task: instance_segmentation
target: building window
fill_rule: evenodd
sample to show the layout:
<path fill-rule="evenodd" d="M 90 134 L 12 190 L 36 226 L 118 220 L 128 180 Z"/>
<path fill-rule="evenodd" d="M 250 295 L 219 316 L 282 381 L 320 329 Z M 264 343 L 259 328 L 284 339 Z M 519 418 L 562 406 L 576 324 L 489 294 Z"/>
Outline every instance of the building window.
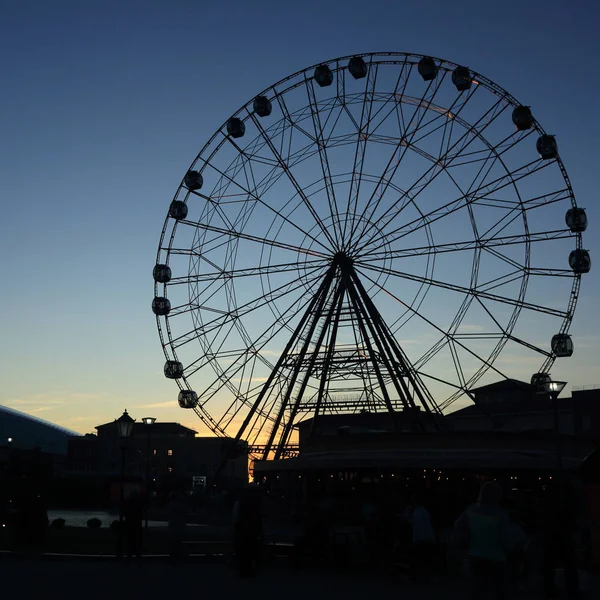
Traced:
<path fill-rule="evenodd" d="M 157 454 L 157 449 L 153 449 L 153 456 L 156 456 Z"/>
<path fill-rule="evenodd" d="M 167 455 L 169 456 L 173 456 L 173 451 L 172 449 L 168 449 L 167 451 Z"/>

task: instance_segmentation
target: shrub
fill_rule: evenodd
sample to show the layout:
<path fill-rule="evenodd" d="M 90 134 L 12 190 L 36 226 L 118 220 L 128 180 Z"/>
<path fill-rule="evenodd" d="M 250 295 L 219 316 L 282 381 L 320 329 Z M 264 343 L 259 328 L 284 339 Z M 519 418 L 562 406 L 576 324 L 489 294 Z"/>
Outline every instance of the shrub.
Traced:
<path fill-rule="evenodd" d="M 51 522 L 51 526 L 56 529 L 62 529 L 65 525 L 66 521 L 62 518 L 56 518 Z"/>
<path fill-rule="evenodd" d="M 92 530 L 100 528 L 102 524 L 101 520 L 97 518 L 90 518 L 87 522 L 87 527 Z"/>

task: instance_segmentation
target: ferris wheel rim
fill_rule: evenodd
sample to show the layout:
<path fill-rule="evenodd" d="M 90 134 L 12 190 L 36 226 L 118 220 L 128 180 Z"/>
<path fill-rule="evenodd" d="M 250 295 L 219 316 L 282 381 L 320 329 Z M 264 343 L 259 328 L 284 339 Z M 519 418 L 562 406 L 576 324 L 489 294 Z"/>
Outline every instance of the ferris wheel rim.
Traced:
<path fill-rule="evenodd" d="M 394 57 L 403 57 L 405 62 L 409 58 L 417 60 L 427 55 L 396 52 L 397 53 L 372 53 L 356 54 L 326 61 L 301 70 L 281 80 L 262 91 L 259 95 L 275 92 L 277 87 L 300 76 L 305 75 L 319 65 L 336 63 L 336 67 L 332 69 L 335 73 L 344 68 L 338 63 L 357 56 L 364 57 L 387 57 L 389 61 L 381 60 L 379 64 L 398 64 Z M 507 100 L 509 104 L 516 107 L 520 105 L 516 99 L 502 88 L 475 71 L 471 71 L 475 78 L 491 92 Z M 171 335 L 169 325 L 169 316 L 165 317 L 165 328 L 169 341 L 166 340 L 162 330 L 160 319 L 157 315 L 157 320 L 161 341 L 166 358 L 177 357 L 176 350 L 170 347 Z M 572 188 L 560 156 L 554 159 L 561 171 L 572 208 L 577 206 Z M 205 145 L 191 164 L 190 170 L 197 166 L 205 150 L 209 148 L 212 142 L 220 136 L 227 123 L 227 120 L 210 139 Z M 561 332 L 567 333 L 575 308 L 575 304 L 569 306 L 561 327 Z M 167 232 L 170 219 L 167 215 L 163 229 L 157 255 L 157 264 L 160 260 L 161 253 L 164 249 L 163 242 Z M 179 223 L 175 223 L 171 230 L 165 264 L 169 264 L 170 253 Z M 440 67 L 448 70 L 461 66 L 452 62 L 434 57 Z M 581 276 L 576 274 L 572 278 L 575 297 L 579 289 Z M 175 197 L 176 199 L 184 189 L 186 203 L 190 194 L 181 183 Z M 247 112 L 249 103 L 245 103 L 232 117 L 235 117 Z M 540 134 L 545 133 L 539 122 L 535 120 L 532 128 Z M 542 368 L 547 372 L 553 364 L 549 356 Z M 202 173 L 209 166 L 206 159 L 198 170 Z M 575 235 L 577 248 L 581 248 L 581 234 Z M 212 157 L 226 141 L 225 137 L 211 155 Z M 177 385 L 183 385 L 191 389 L 186 378 L 182 378 L 182 382 Z M 159 285 L 155 281 L 155 295 L 158 295 Z M 287 89 L 276 93 L 280 95 L 287 93 Z M 169 346 L 171 354 L 166 350 Z M 251 118 L 249 113 L 245 118 Z"/>

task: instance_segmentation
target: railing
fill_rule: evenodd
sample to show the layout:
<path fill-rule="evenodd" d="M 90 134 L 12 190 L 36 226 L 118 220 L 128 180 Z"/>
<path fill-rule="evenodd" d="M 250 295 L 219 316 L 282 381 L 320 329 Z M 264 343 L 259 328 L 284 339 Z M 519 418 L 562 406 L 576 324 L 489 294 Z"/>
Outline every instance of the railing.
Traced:
<path fill-rule="evenodd" d="M 600 389 L 600 384 L 591 384 L 587 385 L 577 386 L 572 386 L 571 390 L 574 391 L 582 391 Z"/>

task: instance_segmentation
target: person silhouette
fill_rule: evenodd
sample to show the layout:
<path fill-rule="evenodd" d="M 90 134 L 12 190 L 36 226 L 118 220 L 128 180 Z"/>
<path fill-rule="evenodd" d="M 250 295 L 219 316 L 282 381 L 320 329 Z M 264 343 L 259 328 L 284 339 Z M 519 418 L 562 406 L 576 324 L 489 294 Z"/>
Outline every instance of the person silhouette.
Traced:
<path fill-rule="evenodd" d="M 253 575 L 259 562 L 262 539 L 262 523 L 261 500 L 258 489 L 244 489 L 234 507 L 234 547 L 239 574 L 244 577 Z"/>
<path fill-rule="evenodd" d="M 575 545 L 577 510 L 575 499 L 575 491 L 568 481 L 555 480 L 548 488 L 542 502 L 542 526 L 544 591 L 547 598 L 557 598 L 556 581 L 557 562 L 561 561 L 564 567 L 565 581 L 569 599 L 581 598 L 579 577 L 575 559 Z"/>
<path fill-rule="evenodd" d="M 471 594 L 472 600 L 479 600 L 492 595 L 495 600 L 504 600 L 506 592 L 506 569 L 507 555 L 510 548 L 510 521 L 508 515 L 501 507 L 502 490 L 495 482 L 486 482 L 480 489 L 478 501 L 467 509 L 457 521 L 456 526 L 461 538 L 468 541 L 469 567 L 473 583 Z"/>
<path fill-rule="evenodd" d="M 139 490 L 135 489 L 130 492 L 125 502 L 123 513 L 124 519 L 124 525 L 127 553 L 128 560 L 132 560 L 134 554 L 138 560 L 141 559 L 142 541 L 143 498 Z"/>

